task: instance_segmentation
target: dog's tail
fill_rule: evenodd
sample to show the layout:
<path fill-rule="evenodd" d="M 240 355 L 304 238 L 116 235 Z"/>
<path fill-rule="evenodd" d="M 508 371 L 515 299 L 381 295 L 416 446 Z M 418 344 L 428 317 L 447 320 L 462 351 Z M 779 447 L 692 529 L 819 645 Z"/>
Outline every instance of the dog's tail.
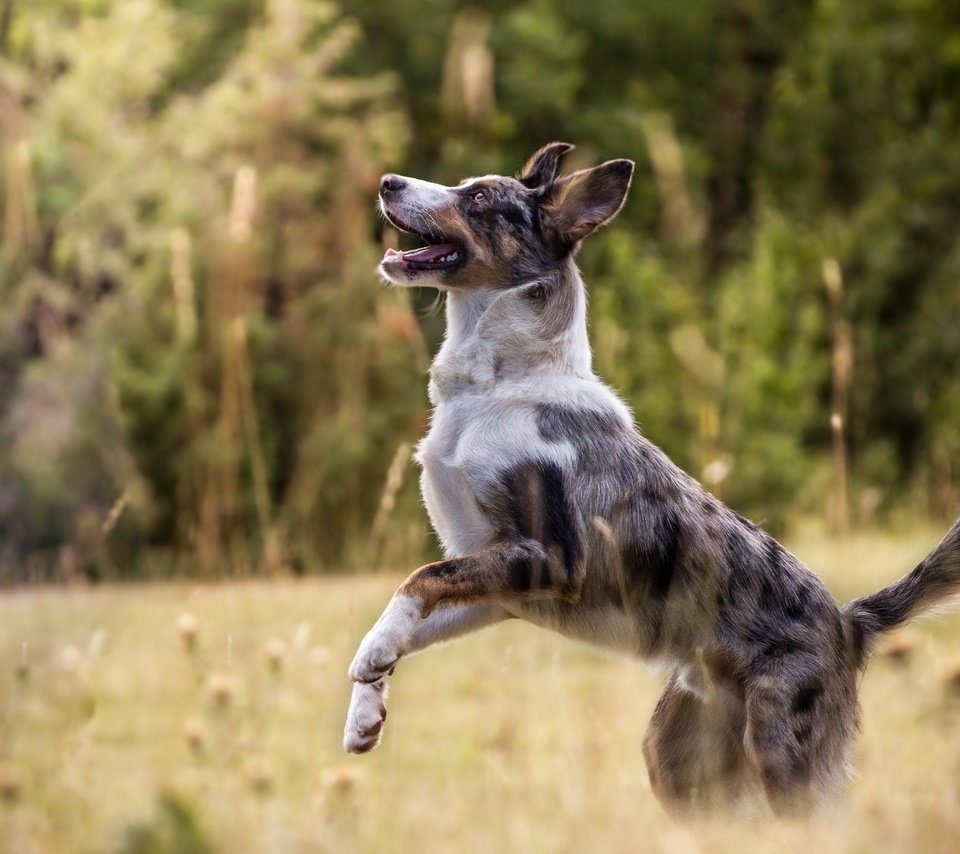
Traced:
<path fill-rule="evenodd" d="M 958 520 L 937 546 L 909 573 L 891 585 L 871 595 L 853 600 L 845 606 L 844 613 L 853 629 L 852 643 L 857 665 L 864 666 L 874 643 L 880 634 L 900 626 L 922 613 L 945 603 L 952 597 L 960 597 L 960 520 Z"/>

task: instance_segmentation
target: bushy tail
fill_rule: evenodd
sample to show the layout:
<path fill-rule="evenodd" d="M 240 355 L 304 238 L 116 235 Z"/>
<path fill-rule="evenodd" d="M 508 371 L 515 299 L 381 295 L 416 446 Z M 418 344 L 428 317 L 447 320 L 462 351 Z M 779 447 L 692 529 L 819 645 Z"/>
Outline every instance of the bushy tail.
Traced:
<path fill-rule="evenodd" d="M 871 595 L 851 601 L 843 610 L 853 626 L 853 644 L 858 666 L 862 666 L 879 634 L 895 628 L 952 597 L 960 596 L 960 520 L 958 520 L 938 545 L 909 573 L 891 585 Z"/>

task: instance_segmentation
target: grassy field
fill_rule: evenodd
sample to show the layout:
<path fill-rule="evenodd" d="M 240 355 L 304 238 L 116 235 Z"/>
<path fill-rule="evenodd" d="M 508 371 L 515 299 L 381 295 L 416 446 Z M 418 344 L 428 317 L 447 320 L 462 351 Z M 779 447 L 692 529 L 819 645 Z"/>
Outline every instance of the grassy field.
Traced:
<path fill-rule="evenodd" d="M 960 615 L 913 625 L 896 648 L 874 660 L 863 681 L 864 730 L 855 755 L 859 774 L 831 814 L 806 825 L 716 820 L 685 827 L 668 819 L 650 793 L 639 746 L 663 676 L 515 622 L 406 661 L 396 670 L 383 745 L 373 754 L 354 758 L 341 753 L 340 740 L 349 687 L 344 673 L 355 646 L 400 577 L 383 575 L 351 580 L 25 591 L 0 594 L 0 849 L 13 852 L 106 851 L 383 851 L 532 852 L 565 851 L 957 851 L 960 841 Z M 863 536 L 838 545 L 816 537 L 793 540 L 794 551 L 821 571 L 840 600 L 875 589 L 908 569 L 936 540 L 938 532 L 927 530 L 906 536 Z"/>

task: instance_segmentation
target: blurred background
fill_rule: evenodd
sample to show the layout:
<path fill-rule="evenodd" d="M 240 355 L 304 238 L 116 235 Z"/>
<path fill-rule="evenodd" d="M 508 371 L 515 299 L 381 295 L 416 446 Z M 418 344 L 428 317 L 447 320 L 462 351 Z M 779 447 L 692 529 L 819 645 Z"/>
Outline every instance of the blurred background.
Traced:
<path fill-rule="evenodd" d="M 960 4 L 941 0 L 494 0 L 0 0 L 0 586 L 0 640 L 0 851 L 22 852 L 403 851 L 952 851 L 960 837 L 960 623 L 932 621 L 890 638 L 858 687 L 866 714 L 855 758 L 860 774 L 823 824 L 682 826 L 668 820 L 648 787 L 639 745 L 662 678 L 515 621 L 401 665 L 383 744 L 373 756 L 345 758 L 339 744 L 350 688 L 345 667 L 400 577 L 435 554 L 410 451 L 427 427 L 426 371 L 443 333 L 443 305 L 434 292 L 382 288 L 374 268 L 394 236 L 374 211 L 379 176 L 388 170 L 447 183 L 488 171 L 514 175 L 534 149 L 554 139 L 576 143 L 565 169 L 628 156 L 638 167 L 625 210 L 582 249 L 596 368 L 631 403 L 643 432 L 723 499 L 779 535 L 819 572 L 842 602 L 891 582 L 930 549 L 960 506 Z M 173 579 L 162 585 L 92 584 L 140 579 Z"/>
<path fill-rule="evenodd" d="M 960 5 L 929 0 L 793 0 L 777 4 L 753 0 L 532 0 L 475 4 L 448 0 L 0 0 L 0 577 L 3 581 L 247 576 L 415 566 L 436 550 L 420 504 L 410 449 L 426 428 L 426 369 L 443 332 L 436 293 L 382 289 L 373 271 L 387 240 L 373 207 L 379 175 L 389 170 L 452 184 L 468 174 L 515 173 L 535 148 L 556 138 L 578 144 L 568 169 L 622 156 L 638 162 L 633 189 L 619 220 L 589 241 L 580 258 L 588 286 L 596 368 L 633 406 L 644 433 L 730 504 L 777 532 L 811 518 L 836 533 L 904 518 L 954 518 L 960 499 Z"/>

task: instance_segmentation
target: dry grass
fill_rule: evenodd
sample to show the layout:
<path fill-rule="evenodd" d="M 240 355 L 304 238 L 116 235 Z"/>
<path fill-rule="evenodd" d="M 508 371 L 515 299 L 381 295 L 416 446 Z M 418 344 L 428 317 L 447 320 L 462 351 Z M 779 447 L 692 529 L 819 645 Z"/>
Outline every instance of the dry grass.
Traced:
<path fill-rule="evenodd" d="M 907 653 L 876 658 L 861 685 L 866 720 L 856 756 L 859 775 L 833 814 L 808 826 L 779 824 L 763 819 L 679 825 L 668 819 L 650 794 L 639 745 L 662 678 L 632 663 L 610 658 L 523 624 L 508 624 L 403 663 L 395 676 L 385 739 L 376 754 L 346 757 L 338 746 L 349 692 L 344 672 L 355 646 L 398 580 L 387 576 L 360 579 L 202 587 L 173 586 L 7 593 L 0 598 L 0 847 L 15 852 L 88 851 L 670 851 L 954 851 L 960 839 L 960 666 L 960 617 L 943 618 L 913 627 Z M 840 598 L 874 589 L 907 569 L 937 537 L 925 531 L 906 537 L 863 537 L 838 546 L 816 538 L 793 542 L 795 551 L 821 569 Z"/>

